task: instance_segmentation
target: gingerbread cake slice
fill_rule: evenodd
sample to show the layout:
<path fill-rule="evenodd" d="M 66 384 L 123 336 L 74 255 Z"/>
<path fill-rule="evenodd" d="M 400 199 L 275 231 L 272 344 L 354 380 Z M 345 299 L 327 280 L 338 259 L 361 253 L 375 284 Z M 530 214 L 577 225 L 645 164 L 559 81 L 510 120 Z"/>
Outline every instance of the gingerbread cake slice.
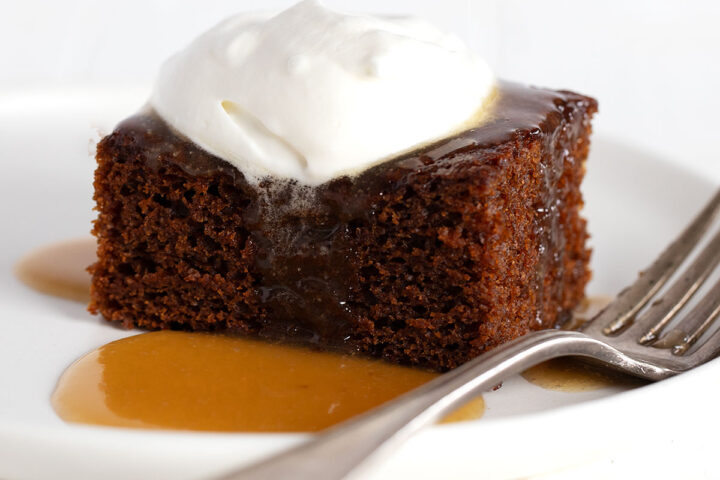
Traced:
<path fill-rule="evenodd" d="M 598 106 L 592 98 L 570 92 L 539 89 L 501 82 L 486 118 L 465 131 L 381 163 L 353 176 L 342 176 L 313 187 L 270 177 L 253 184 L 233 165 L 203 149 L 173 129 L 151 109 L 126 120 L 98 144 L 95 192 L 98 214 L 93 231 L 99 242 L 97 263 L 92 266 L 92 299 L 90 310 L 127 327 L 225 332 L 300 342 L 376 356 L 394 362 L 445 370 L 532 330 L 552 327 L 579 303 L 590 275 L 586 225 L 581 213 L 583 202 L 580 188 L 589 147 L 590 121 Z"/>

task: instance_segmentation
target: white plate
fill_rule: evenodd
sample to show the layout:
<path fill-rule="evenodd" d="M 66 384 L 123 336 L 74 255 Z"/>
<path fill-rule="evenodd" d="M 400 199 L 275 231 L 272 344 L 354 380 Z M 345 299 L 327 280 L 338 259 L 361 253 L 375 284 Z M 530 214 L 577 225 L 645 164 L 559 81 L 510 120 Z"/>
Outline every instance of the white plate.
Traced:
<path fill-rule="evenodd" d="M 0 95 L 0 221 L 3 229 L 0 274 L 0 478 L 162 478 L 185 479 L 207 476 L 303 440 L 303 435 L 214 434 L 145 431 L 69 425 L 56 418 L 48 401 L 58 375 L 77 357 L 105 343 L 136 333 L 117 329 L 86 313 L 82 305 L 37 294 L 13 278 L 12 265 L 25 253 L 46 243 L 86 235 L 92 218 L 91 183 L 94 163 L 88 152 L 95 126 L 106 130 L 142 103 L 145 92 L 80 89 L 60 92 L 30 92 Z M 502 389 L 486 395 L 487 413 L 480 421 L 435 427 L 422 432 L 390 458 L 366 472 L 367 478 L 511 478 L 521 476 L 563 477 L 563 472 L 627 472 L 646 466 L 660 478 L 673 471 L 699 476 L 711 471 L 711 456 L 686 462 L 703 450 L 697 435 L 718 430 L 720 418 L 715 412 L 720 392 L 720 363 L 716 361 L 674 379 L 624 392 L 612 389 L 580 393 L 549 392 L 516 377 L 506 382 Z M 610 139 L 595 138 L 585 190 L 594 252 L 591 294 L 614 294 L 660 251 L 715 189 L 711 183 Z M 641 455 L 662 459 L 662 469 Z M 676 453 L 658 455 L 663 450 Z"/>

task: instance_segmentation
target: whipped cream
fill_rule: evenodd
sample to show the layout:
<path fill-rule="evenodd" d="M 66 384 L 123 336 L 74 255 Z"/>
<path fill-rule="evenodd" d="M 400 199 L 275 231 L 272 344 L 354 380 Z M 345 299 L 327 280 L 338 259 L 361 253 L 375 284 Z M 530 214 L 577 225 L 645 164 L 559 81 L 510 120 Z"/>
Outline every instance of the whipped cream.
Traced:
<path fill-rule="evenodd" d="M 162 67 L 150 103 L 169 124 L 204 149 L 236 166 L 252 183 L 269 176 L 294 180 L 303 185 L 317 185 L 339 176 L 356 174 L 389 157 L 460 130 L 478 115 L 496 83 L 489 66 L 454 35 L 442 32 L 422 19 L 352 15 L 330 11 L 315 0 L 306 0 L 276 15 L 242 14 L 229 18 L 193 41 L 189 46 L 169 59 Z"/>

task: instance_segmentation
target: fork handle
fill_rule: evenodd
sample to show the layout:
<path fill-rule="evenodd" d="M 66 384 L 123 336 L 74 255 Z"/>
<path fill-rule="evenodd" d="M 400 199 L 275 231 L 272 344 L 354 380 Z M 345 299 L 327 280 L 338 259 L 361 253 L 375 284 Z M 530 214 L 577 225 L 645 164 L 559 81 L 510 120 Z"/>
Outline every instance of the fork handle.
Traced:
<path fill-rule="evenodd" d="M 289 478 L 296 480 L 340 480 L 379 451 L 387 452 L 424 427 L 435 422 L 451 411 L 478 395 L 491 389 L 508 377 L 549 359 L 569 355 L 590 357 L 617 365 L 622 363 L 624 355 L 601 342 L 576 331 L 546 330 L 531 333 L 482 355 L 410 392 L 364 414 L 322 432 L 304 443 L 222 477 L 225 480 L 270 480 Z"/>

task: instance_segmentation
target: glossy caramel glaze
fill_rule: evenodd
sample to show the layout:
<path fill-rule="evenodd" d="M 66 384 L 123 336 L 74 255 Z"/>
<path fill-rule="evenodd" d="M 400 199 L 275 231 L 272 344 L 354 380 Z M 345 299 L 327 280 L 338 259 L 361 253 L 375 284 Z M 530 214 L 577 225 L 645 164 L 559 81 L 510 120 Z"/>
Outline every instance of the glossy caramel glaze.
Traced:
<path fill-rule="evenodd" d="M 89 238 L 70 240 L 49 245 L 33 251 L 20 260 L 15 267 L 16 276 L 28 286 L 40 292 L 58 297 L 81 302 L 87 304 L 90 299 L 90 289 L 91 277 L 87 270 L 90 265 L 96 261 L 96 253 L 97 243 L 94 238 Z"/>
<path fill-rule="evenodd" d="M 134 336 L 108 344 L 82 357 L 63 374 L 52 397 L 53 406 L 60 417 L 70 422 L 126 427 L 216 431 L 271 432 L 317 431 L 361 413 L 420 385 L 435 377 L 433 373 L 362 358 L 218 335 L 164 331 Z M 447 422 L 481 418 L 485 405 L 480 396 L 449 416 Z"/>

